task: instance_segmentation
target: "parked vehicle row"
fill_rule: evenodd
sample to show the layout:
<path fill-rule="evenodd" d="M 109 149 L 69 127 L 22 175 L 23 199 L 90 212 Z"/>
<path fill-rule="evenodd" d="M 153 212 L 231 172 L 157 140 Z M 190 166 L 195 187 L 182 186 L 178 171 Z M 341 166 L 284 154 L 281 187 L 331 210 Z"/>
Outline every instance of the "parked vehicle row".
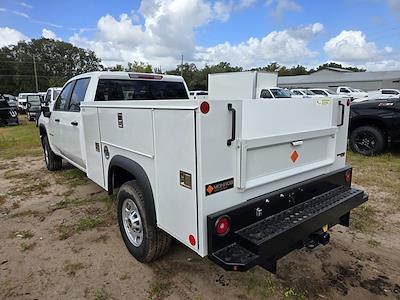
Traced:
<path fill-rule="evenodd" d="M 10 99 L 9 95 L 7 98 L 3 96 L 5 95 L 0 94 L 0 126 L 11 125 L 15 124 L 15 125 L 19 124 L 18 117 L 18 112 L 16 107 L 9 104 Z"/>

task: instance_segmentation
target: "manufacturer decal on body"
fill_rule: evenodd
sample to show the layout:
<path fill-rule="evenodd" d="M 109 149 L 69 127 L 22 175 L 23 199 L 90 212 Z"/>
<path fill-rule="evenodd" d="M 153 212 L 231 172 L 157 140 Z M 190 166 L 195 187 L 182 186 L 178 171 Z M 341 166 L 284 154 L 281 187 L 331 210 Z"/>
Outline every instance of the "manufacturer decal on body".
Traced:
<path fill-rule="evenodd" d="M 218 182 L 207 184 L 205 187 L 205 195 L 208 196 L 225 190 L 230 189 L 234 187 L 234 178 L 230 178 Z"/>

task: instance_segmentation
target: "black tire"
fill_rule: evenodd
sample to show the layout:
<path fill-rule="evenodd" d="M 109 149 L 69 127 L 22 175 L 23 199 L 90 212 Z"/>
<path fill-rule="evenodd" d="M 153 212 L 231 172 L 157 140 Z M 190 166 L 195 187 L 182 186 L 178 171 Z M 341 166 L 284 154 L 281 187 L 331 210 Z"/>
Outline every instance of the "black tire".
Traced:
<path fill-rule="evenodd" d="M 44 153 L 44 157 L 46 166 L 49 171 L 53 171 L 60 170 L 62 167 L 62 158 L 56 155 L 51 149 L 48 139 L 47 135 L 45 135 L 42 139 L 42 144 Z"/>
<path fill-rule="evenodd" d="M 374 156 L 382 153 L 385 149 L 387 141 L 386 137 L 383 131 L 376 127 L 368 125 L 364 126 L 361 126 L 353 130 L 350 135 L 350 147 L 352 151 L 363 155 L 370 156 Z"/>
<path fill-rule="evenodd" d="M 171 243 L 171 237 L 165 232 L 152 223 L 147 216 L 145 207 L 146 205 L 146 201 L 152 201 L 149 199 L 145 199 L 142 190 L 136 182 L 137 181 L 130 181 L 123 184 L 118 191 L 117 198 L 118 203 L 117 208 L 118 221 L 121 234 L 124 242 L 130 253 L 139 261 L 145 263 L 156 260 L 167 252 Z M 142 230 L 142 236 L 140 245 L 137 239 L 137 246 L 128 238 L 127 230 L 124 225 L 129 223 L 123 214 L 126 207 L 130 202 L 128 203 L 129 200 L 133 201 L 139 214 Z M 137 214 L 129 214 L 137 218 Z"/>

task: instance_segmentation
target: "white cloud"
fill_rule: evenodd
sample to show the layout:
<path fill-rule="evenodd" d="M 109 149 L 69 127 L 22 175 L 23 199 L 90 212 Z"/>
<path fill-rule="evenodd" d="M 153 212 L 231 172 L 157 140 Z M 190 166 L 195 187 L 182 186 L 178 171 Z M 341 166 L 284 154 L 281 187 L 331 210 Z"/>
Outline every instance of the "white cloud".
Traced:
<path fill-rule="evenodd" d="M 26 8 L 31 8 L 29 9 L 33 8 L 33 6 L 27 3 L 23 2 L 18 2 L 19 5 Z"/>
<path fill-rule="evenodd" d="M 42 33 L 42 37 L 49 39 L 57 40 L 61 40 L 61 39 L 57 37 L 56 33 L 55 33 L 52 31 L 48 29 L 44 28 L 43 27 Z"/>
<path fill-rule="evenodd" d="M 368 42 L 365 35 L 361 31 L 343 30 L 341 33 L 327 41 L 324 46 L 324 50 L 330 59 L 342 62 L 361 62 L 374 61 L 381 60 L 383 55 L 386 53 L 390 53 L 394 50 L 388 46 L 381 50 L 379 49 L 374 42 Z"/>
<path fill-rule="evenodd" d="M 204 63 L 213 64 L 222 61 L 228 61 L 235 65 L 239 65 L 248 68 L 267 64 L 272 61 L 277 61 L 283 64 L 295 64 L 303 62 L 309 58 L 315 57 L 318 54 L 308 49 L 308 42 L 323 30 L 323 25 L 319 23 L 315 23 L 307 26 L 301 26 L 294 29 L 290 29 L 281 31 L 274 31 L 260 39 L 252 37 L 245 42 L 236 45 L 232 45 L 228 42 L 223 43 L 212 47 L 205 48 L 197 47 L 198 52 L 195 56 L 197 61 Z"/>
<path fill-rule="evenodd" d="M 17 30 L 6 27 L 0 27 L 0 47 L 17 44 L 20 41 L 29 39 L 27 37 Z"/>
<path fill-rule="evenodd" d="M 288 12 L 301 12 L 302 8 L 297 2 L 290 0 L 267 0 L 266 5 L 271 7 L 275 5 L 275 7 L 272 12 L 272 15 L 278 18 L 282 18 L 285 13 Z"/>
<path fill-rule="evenodd" d="M 238 11 L 246 9 L 252 6 L 258 0 L 239 0 L 237 1 L 232 0 L 228 1 L 218 1 L 214 2 L 213 9 L 212 9 L 214 16 L 214 18 L 223 22 L 225 22 L 229 20 L 230 16 L 233 11 Z"/>

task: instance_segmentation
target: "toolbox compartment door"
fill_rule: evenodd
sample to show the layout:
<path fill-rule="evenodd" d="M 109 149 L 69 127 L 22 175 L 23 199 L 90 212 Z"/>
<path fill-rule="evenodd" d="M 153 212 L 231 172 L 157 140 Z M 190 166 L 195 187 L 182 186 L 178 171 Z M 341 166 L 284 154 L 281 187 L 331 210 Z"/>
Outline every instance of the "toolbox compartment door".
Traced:
<path fill-rule="evenodd" d="M 258 186 L 331 165 L 336 161 L 336 140 L 338 129 L 336 122 L 337 117 L 334 113 L 333 106 L 335 102 L 331 100 L 320 102 L 316 100 L 307 101 L 290 99 L 292 100 L 262 101 L 244 102 L 242 112 L 242 136 L 237 142 L 237 168 L 238 187 L 243 190 Z"/>
<path fill-rule="evenodd" d="M 195 110 L 158 109 L 153 111 L 154 121 L 154 135 L 156 179 L 156 210 L 158 226 L 192 249 L 197 251 L 199 243 L 197 207 L 196 141 Z"/>

